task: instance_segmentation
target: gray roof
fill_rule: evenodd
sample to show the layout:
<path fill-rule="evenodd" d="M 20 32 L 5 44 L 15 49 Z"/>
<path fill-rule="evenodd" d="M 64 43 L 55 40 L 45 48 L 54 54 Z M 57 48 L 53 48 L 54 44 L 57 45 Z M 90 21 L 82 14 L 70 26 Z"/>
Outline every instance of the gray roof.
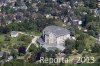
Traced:
<path fill-rule="evenodd" d="M 52 26 L 54 25 L 50 26 L 49 26 L 44 29 L 43 32 L 45 32 L 45 34 L 50 35 L 48 34 L 52 33 L 56 35 L 56 37 L 62 36 L 68 34 L 70 34 L 70 31 L 68 29 L 57 26 Z"/>
<path fill-rule="evenodd" d="M 40 46 L 42 46 L 42 47 L 49 51 L 51 50 L 55 51 L 56 49 L 60 49 L 58 50 L 62 51 L 66 48 L 64 46 L 60 45 L 53 45 L 45 44 Z"/>
<path fill-rule="evenodd" d="M 12 30 L 11 35 L 15 35 L 18 34 L 18 31 L 13 31 Z"/>

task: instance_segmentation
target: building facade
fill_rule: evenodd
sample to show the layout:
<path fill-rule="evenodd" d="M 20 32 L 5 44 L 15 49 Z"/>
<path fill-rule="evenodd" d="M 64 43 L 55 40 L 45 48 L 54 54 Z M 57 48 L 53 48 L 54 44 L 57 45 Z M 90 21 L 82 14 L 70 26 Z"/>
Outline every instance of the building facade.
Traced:
<path fill-rule="evenodd" d="M 58 50 L 64 50 L 65 49 L 64 44 L 65 46 L 65 40 L 70 39 L 70 31 L 65 28 L 60 27 L 56 26 L 49 26 L 47 27 L 43 30 L 43 34 L 42 35 L 39 39 L 38 41 L 42 47 L 46 48 L 48 51 L 49 46 L 50 47 L 54 48 L 53 47 L 60 49 Z"/>

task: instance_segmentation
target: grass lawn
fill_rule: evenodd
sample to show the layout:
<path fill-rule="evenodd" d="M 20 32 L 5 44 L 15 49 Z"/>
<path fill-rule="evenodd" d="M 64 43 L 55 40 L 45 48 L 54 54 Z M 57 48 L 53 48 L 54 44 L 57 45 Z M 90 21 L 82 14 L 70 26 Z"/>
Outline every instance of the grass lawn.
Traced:
<path fill-rule="evenodd" d="M 18 37 L 13 38 L 12 37 L 10 42 L 14 45 L 15 44 L 19 45 L 28 46 L 28 44 L 23 41 L 18 41 L 18 38 L 22 36 L 22 35 L 21 33 Z"/>
<path fill-rule="evenodd" d="M 13 38 L 12 37 L 10 42 L 12 43 L 16 43 L 17 41 L 17 37 Z"/>
<path fill-rule="evenodd" d="M 90 48 L 90 46 L 94 44 L 96 41 L 96 39 L 94 37 L 90 36 L 85 39 L 86 48 Z"/>
<path fill-rule="evenodd" d="M 0 36 L 0 42 L 3 42 L 5 40 L 5 36 L 6 35 L 2 34 Z"/>

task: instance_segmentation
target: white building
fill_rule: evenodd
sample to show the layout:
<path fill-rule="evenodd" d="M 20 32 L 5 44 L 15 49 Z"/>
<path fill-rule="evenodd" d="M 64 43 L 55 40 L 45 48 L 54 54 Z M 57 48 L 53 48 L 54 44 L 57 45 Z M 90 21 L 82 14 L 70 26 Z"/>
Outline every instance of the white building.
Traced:
<path fill-rule="evenodd" d="M 64 47 L 65 43 L 65 39 L 66 41 L 69 37 L 70 40 L 70 31 L 65 28 L 60 27 L 56 26 L 50 26 L 46 27 L 43 31 L 43 35 L 38 39 L 38 41 L 42 47 L 43 47 L 48 50 L 53 50 L 57 48 L 62 51 L 66 48 Z"/>
<path fill-rule="evenodd" d="M 17 37 L 19 34 L 19 32 L 17 31 L 12 31 L 11 33 L 11 37 Z"/>

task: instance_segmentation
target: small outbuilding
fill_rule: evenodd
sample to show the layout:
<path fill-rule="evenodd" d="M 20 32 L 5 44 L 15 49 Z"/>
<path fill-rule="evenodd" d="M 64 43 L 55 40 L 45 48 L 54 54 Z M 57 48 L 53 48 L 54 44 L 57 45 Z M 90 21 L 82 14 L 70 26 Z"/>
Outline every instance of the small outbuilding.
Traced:
<path fill-rule="evenodd" d="M 20 34 L 19 33 L 18 31 L 11 31 L 11 37 L 16 37 Z"/>

